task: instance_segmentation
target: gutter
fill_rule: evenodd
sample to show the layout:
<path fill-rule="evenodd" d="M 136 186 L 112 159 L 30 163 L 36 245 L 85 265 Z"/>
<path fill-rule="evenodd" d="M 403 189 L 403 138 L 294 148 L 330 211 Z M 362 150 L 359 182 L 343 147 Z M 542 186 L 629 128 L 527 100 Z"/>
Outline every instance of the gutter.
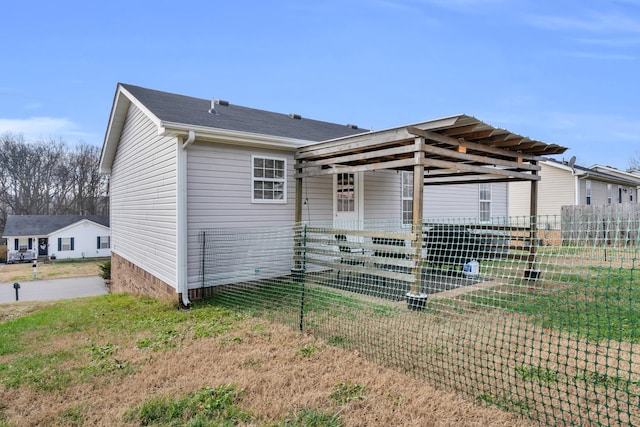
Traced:
<path fill-rule="evenodd" d="M 187 219 L 187 148 L 193 144 L 196 138 L 194 130 L 188 130 L 187 137 L 177 149 L 177 185 L 178 189 L 177 202 L 177 263 L 176 267 L 178 290 L 181 296 L 179 303 L 181 308 L 188 308 L 192 305 L 188 295 L 187 253 L 188 249 L 188 239 L 187 234 L 188 230 Z"/>

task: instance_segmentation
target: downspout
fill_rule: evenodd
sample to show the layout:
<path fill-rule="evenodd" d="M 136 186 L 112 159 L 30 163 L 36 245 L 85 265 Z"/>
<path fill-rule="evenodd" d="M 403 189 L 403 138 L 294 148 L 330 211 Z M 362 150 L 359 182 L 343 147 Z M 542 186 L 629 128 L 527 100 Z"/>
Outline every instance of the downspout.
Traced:
<path fill-rule="evenodd" d="M 192 305 L 188 295 L 188 284 L 187 257 L 188 245 L 187 204 L 187 149 L 195 140 L 195 132 L 189 129 L 187 138 L 178 149 L 177 160 L 178 163 L 177 168 L 177 189 L 178 191 L 177 198 L 177 270 L 178 290 L 181 295 L 180 307 L 184 308 L 188 308 Z"/>

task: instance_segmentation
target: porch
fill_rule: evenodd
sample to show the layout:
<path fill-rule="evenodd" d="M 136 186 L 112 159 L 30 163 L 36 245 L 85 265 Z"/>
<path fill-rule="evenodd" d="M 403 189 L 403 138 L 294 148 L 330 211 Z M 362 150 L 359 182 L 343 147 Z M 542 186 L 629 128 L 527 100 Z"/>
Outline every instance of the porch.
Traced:
<path fill-rule="evenodd" d="M 424 187 L 431 185 L 457 185 L 461 184 L 524 181 L 531 182 L 530 201 L 531 222 L 528 227 L 518 230 L 526 244 L 528 267 L 524 277 L 536 277 L 538 272 L 534 262 L 537 243 L 537 187 L 540 156 L 564 153 L 566 147 L 544 143 L 491 126 L 471 116 L 457 115 L 409 126 L 374 132 L 328 141 L 299 148 L 296 154 L 296 200 L 295 223 L 302 223 L 304 180 L 317 176 L 354 174 L 379 170 L 409 171 L 413 173 L 411 219 L 405 219 L 401 235 L 361 235 L 359 230 L 330 230 L 326 236 L 352 236 L 351 241 L 361 243 L 360 254 L 349 254 L 351 244 L 342 246 L 349 250 L 341 250 L 341 264 L 346 264 L 353 273 L 371 274 L 384 280 L 398 280 L 408 285 L 408 296 L 426 297 L 424 282 L 429 273 L 427 264 L 448 264 L 447 260 L 437 255 L 443 243 L 425 240 L 429 226 L 424 223 Z M 383 250 L 373 241 L 376 237 L 382 239 L 399 239 L 406 243 L 390 251 L 400 256 L 402 271 L 370 267 L 385 264 L 375 253 Z M 302 269 L 303 235 L 297 234 L 294 239 L 295 270 Z M 457 242 L 454 237 L 449 243 L 455 246 Z M 366 247 L 369 243 L 365 237 L 371 238 L 371 247 Z"/>

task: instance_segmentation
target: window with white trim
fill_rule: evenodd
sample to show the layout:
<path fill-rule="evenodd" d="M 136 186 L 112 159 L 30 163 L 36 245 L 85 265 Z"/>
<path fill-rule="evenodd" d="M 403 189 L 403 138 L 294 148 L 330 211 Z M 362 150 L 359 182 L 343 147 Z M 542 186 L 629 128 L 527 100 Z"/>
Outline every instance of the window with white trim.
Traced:
<path fill-rule="evenodd" d="M 256 156 L 252 156 L 252 202 L 259 203 L 286 203 L 286 159 Z"/>
<path fill-rule="evenodd" d="M 21 251 L 26 251 L 28 248 L 29 239 L 27 238 L 21 238 L 23 237 L 19 238 L 19 245 L 18 249 Z"/>
<path fill-rule="evenodd" d="M 60 241 L 60 249 L 58 250 L 64 251 L 68 251 L 73 250 L 72 247 L 72 239 L 74 238 L 61 238 Z"/>
<path fill-rule="evenodd" d="M 585 181 L 586 193 L 586 205 L 591 205 L 592 195 L 592 189 L 591 180 L 587 180 Z"/>
<path fill-rule="evenodd" d="M 110 248 L 110 236 L 98 236 L 97 241 L 97 249 L 106 249 Z"/>
<path fill-rule="evenodd" d="M 483 183 L 479 185 L 479 221 L 485 223 L 491 221 L 491 215 L 492 193 L 492 187 L 490 183 Z"/>
<path fill-rule="evenodd" d="M 611 204 L 612 202 L 612 184 L 607 184 L 607 204 Z"/>
<path fill-rule="evenodd" d="M 412 224 L 413 220 L 413 172 L 407 171 L 402 171 L 402 214 L 403 224 Z"/>

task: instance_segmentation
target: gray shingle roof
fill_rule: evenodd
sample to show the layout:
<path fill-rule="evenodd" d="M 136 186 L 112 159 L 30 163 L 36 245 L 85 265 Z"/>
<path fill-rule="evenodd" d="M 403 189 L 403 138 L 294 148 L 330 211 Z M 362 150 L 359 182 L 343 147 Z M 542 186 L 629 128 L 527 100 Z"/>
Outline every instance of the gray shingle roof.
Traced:
<path fill-rule="evenodd" d="M 202 99 L 159 91 L 121 83 L 122 87 L 130 93 L 162 121 L 222 129 L 313 141 L 322 141 L 366 132 L 366 129 L 354 129 L 345 125 L 338 124 L 304 118 L 299 119 L 290 117 L 288 114 L 284 114 L 244 107 L 232 104 L 226 105 L 215 105 L 216 114 L 209 112 L 212 100 Z"/>
<path fill-rule="evenodd" d="M 109 227 L 109 216 L 97 215 L 8 215 L 3 233 L 3 237 L 8 236 L 44 236 L 82 220 L 87 219 L 93 222 Z"/>

